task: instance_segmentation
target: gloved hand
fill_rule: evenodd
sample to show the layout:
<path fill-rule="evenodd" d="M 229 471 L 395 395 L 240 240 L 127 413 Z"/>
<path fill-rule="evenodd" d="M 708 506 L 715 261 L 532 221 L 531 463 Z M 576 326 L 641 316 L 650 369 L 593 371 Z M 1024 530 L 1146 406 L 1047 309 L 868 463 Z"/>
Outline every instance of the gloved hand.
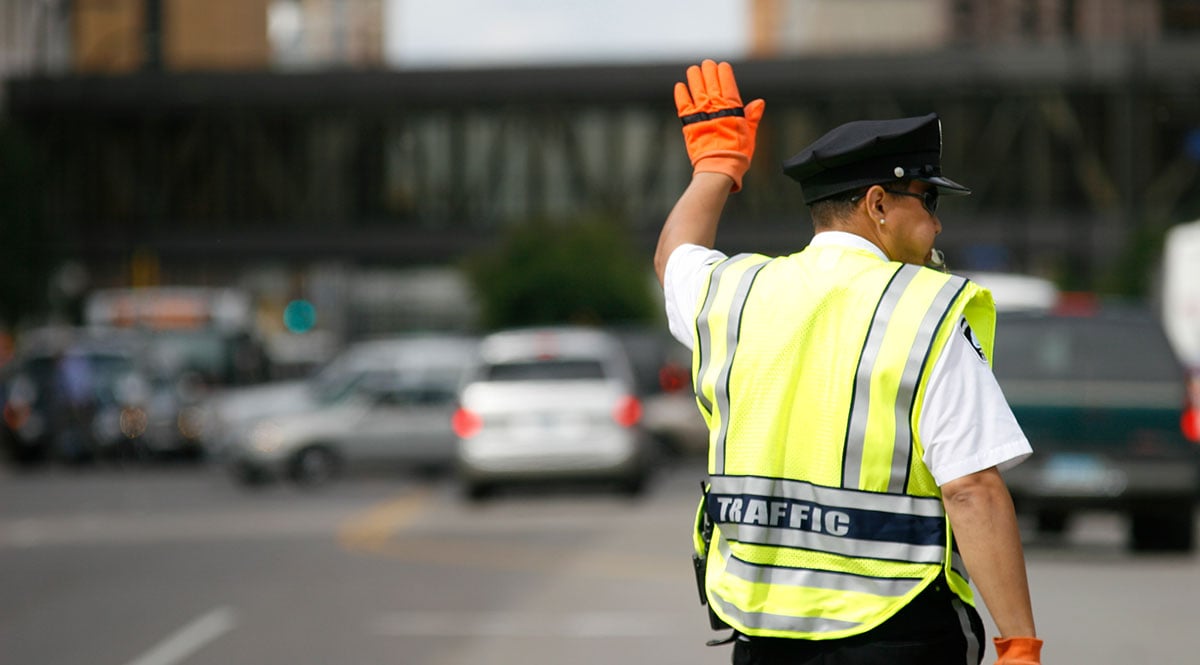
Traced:
<path fill-rule="evenodd" d="M 731 66 L 725 62 L 718 64 L 711 60 L 704 60 L 700 66 L 693 65 L 687 69 L 687 84 L 676 83 L 674 93 L 677 110 L 683 124 L 683 132 L 689 156 L 694 167 L 694 173 L 705 172 L 723 173 L 731 177 L 734 182 L 731 192 L 741 190 L 742 178 L 749 167 L 754 152 L 756 131 L 766 103 L 759 98 L 743 106 Z"/>
<path fill-rule="evenodd" d="M 998 657 L 995 665 L 1041 665 L 1040 653 L 1043 643 L 1041 639 L 1026 637 L 1014 637 L 1010 638 L 993 638 Z"/>

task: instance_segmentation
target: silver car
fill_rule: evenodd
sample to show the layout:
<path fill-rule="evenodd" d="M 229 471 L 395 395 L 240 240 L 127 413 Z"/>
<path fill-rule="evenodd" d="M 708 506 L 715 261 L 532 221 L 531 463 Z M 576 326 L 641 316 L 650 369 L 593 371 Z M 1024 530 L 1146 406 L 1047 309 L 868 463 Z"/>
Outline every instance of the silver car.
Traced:
<path fill-rule="evenodd" d="M 304 410 L 281 412 L 240 423 L 230 438 L 224 461 L 236 479 L 251 484 L 280 476 L 308 486 L 325 482 L 345 466 L 400 465 L 424 469 L 447 468 L 453 461 L 454 435 L 450 427 L 458 387 L 475 353 L 477 340 L 465 337 L 421 337 L 363 343 L 354 348 L 354 364 L 360 371 L 343 374 L 345 381 L 320 384 L 323 390 L 310 392 Z"/>
<path fill-rule="evenodd" d="M 609 479 L 618 481 L 628 492 L 640 491 L 648 470 L 650 440 L 640 424 L 642 406 L 636 395 L 633 375 L 628 358 L 619 340 L 605 331 L 576 327 L 551 327 L 497 332 L 482 339 L 478 361 L 460 394 L 460 407 L 453 419 L 458 440 L 457 459 L 462 482 L 469 498 L 482 498 L 499 484 L 542 479 Z"/>

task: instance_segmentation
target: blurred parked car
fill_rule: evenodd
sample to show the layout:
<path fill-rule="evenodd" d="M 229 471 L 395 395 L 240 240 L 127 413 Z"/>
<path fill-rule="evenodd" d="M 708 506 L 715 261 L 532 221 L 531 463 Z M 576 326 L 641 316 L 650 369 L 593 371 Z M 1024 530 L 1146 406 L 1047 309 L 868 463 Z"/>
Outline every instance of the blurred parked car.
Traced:
<path fill-rule="evenodd" d="M 467 337 L 437 336 L 415 336 L 361 343 L 348 352 L 343 361 L 292 396 L 300 398 L 289 408 L 234 424 L 223 461 L 237 480 L 247 483 L 282 477 L 307 485 L 322 484 L 346 466 L 401 464 L 425 470 L 448 468 L 453 459 L 454 436 L 451 427 L 457 389 L 475 353 L 477 340 Z"/>
<path fill-rule="evenodd" d="M 102 289 L 88 293 L 84 308 L 85 322 L 92 327 L 138 330 L 150 333 L 157 352 L 170 354 L 179 360 L 179 366 L 201 376 L 206 383 L 217 385 L 243 385 L 265 380 L 269 374 L 269 361 L 255 325 L 253 302 L 249 294 L 239 289 L 174 286 Z"/>
<path fill-rule="evenodd" d="M 1157 319 L 1141 308 L 1102 308 L 1081 300 L 1070 313 L 1001 313 L 995 348 L 995 374 L 1035 451 L 1030 460 L 1005 473 L 1018 510 L 1035 515 L 1040 532 L 1062 532 L 1075 512 L 1094 509 L 1119 511 L 1129 516 L 1131 545 L 1138 550 L 1189 550 L 1194 547 L 1195 503 L 1200 485 L 1200 448 L 1180 431 L 1186 396 L 1183 370 L 1170 349 Z"/>
<path fill-rule="evenodd" d="M 662 451 L 678 457 L 702 457 L 707 453 L 708 430 L 697 405 L 691 382 L 691 351 L 672 337 L 665 324 L 655 327 L 626 327 L 613 330 L 625 349 L 632 362 L 638 394 L 643 406 L 642 426 L 660 445 Z"/>
<path fill-rule="evenodd" d="M 653 446 L 650 437 L 639 424 L 642 410 L 631 365 L 622 344 L 613 334 L 594 329 L 571 327 L 549 327 L 495 332 L 481 340 L 479 358 L 460 394 L 460 408 L 454 417 L 458 466 L 467 495 L 481 499 L 497 486 L 522 481 L 553 479 L 616 479 L 629 493 L 640 491 L 649 471 Z"/>
<path fill-rule="evenodd" d="M 53 459 L 68 462 L 90 461 L 100 457 L 131 456 L 140 452 L 141 438 L 147 429 L 146 404 L 150 394 L 148 383 L 142 370 L 137 339 L 116 331 L 103 332 L 57 327 L 32 331 L 24 335 L 16 355 L 6 368 L 2 434 L 7 457 L 20 465 Z"/>
<path fill-rule="evenodd" d="M 986 271 L 954 271 L 958 274 L 971 280 L 988 289 L 993 296 L 997 311 L 1051 311 L 1058 303 L 1062 295 L 1056 285 L 1048 279 L 1026 274 Z"/>
<path fill-rule="evenodd" d="M 212 387 L 201 375 L 184 367 L 152 360 L 146 371 L 150 386 L 150 394 L 145 404 L 146 418 L 146 430 L 141 439 L 141 447 L 149 457 L 179 457 L 198 460 L 205 452 L 202 439 L 204 420 L 201 406 Z"/>
<path fill-rule="evenodd" d="M 204 399 L 198 407 L 201 421 L 200 437 L 206 456 L 218 460 L 223 459 L 232 445 L 234 436 L 247 424 L 266 417 L 302 412 L 317 402 L 312 379 L 302 380 L 273 381 L 265 383 L 217 390 Z"/>
<path fill-rule="evenodd" d="M 221 389 L 203 401 L 200 410 L 202 415 L 201 436 L 206 449 L 212 457 L 220 458 L 232 443 L 232 438 L 257 421 L 270 417 L 281 417 L 310 410 L 321 404 L 334 403 L 352 385 L 361 380 L 363 374 L 373 369 L 379 363 L 380 348 L 389 344 L 389 340 L 358 342 L 349 346 L 313 375 L 305 379 L 278 381 Z"/>

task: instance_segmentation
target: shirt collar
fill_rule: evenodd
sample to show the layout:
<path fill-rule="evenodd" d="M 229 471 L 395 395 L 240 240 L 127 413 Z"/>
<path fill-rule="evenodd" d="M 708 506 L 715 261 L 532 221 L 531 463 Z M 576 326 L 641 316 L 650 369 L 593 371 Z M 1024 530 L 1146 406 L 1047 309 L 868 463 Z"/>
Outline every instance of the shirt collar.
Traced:
<path fill-rule="evenodd" d="M 815 234 L 809 245 L 815 247 L 836 246 L 862 250 L 870 252 L 885 261 L 890 261 L 884 251 L 867 239 L 858 235 L 841 231 L 823 231 Z"/>

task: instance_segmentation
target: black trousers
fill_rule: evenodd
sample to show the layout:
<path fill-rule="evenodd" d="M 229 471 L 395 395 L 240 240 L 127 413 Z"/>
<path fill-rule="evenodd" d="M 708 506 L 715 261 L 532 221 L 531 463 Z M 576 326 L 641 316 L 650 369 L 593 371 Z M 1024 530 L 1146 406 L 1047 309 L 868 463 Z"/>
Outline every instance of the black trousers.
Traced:
<path fill-rule="evenodd" d="M 976 610 L 959 599 L 947 586 L 944 580 L 937 580 L 898 613 L 876 628 L 860 635 L 836 640 L 812 640 L 754 637 L 738 635 L 734 643 L 732 661 L 733 665 L 979 665 L 983 659 L 984 632 L 981 618 Z"/>

